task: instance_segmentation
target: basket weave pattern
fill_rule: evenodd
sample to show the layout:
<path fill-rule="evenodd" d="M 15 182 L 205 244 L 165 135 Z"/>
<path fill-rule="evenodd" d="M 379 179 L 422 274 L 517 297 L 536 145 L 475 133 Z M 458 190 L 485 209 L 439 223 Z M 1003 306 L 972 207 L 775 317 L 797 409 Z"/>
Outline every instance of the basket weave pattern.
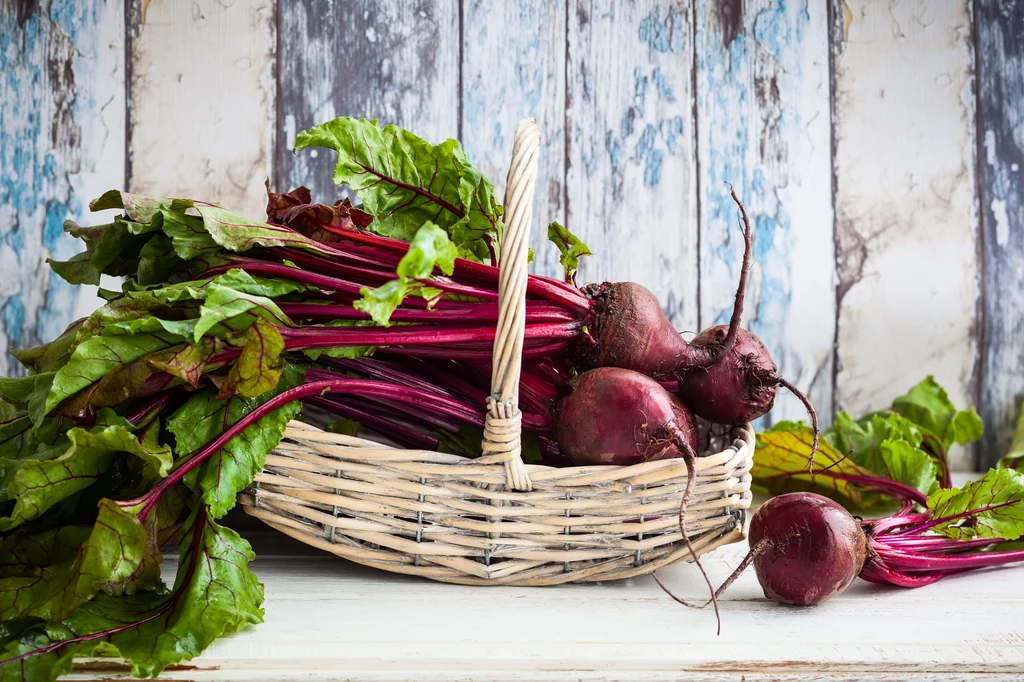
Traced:
<path fill-rule="evenodd" d="M 492 393 L 488 401 L 482 456 L 475 459 L 437 452 L 393 448 L 373 441 L 327 432 L 300 422 L 292 422 L 253 485 L 239 496 L 246 511 L 284 533 L 358 563 L 453 583 L 539 585 L 624 578 L 643 574 L 691 556 L 679 530 L 677 512 L 688 479 L 683 459 L 662 460 L 624 467 L 608 466 L 553 468 L 522 463 L 518 393 L 524 330 L 528 240 L 541 134 L 532 118 L 518 123 L 505 198 L 506 216 L 499 283 L 499 315 L 493 353 Z M 686 532 L 697 555 L 742 538 L 746 510 L 750 503 L 750 474 L 754 438 L 749 426 L 735 430 L 697 460 L 694 487 L 686 513 Z"/>

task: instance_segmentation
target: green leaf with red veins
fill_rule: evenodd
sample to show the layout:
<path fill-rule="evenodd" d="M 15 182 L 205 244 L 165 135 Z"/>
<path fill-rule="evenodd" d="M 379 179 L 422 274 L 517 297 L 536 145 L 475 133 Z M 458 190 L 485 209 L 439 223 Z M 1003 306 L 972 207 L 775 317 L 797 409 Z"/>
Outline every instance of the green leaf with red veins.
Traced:
<path fill-rule="evenodd" d="M 938 490 L 928 498 L 929 519 L 942 522 L 930 528 L 935 532 L 957 539 L 984 538 L 1015 540 L 1024 535 L 1024 474 L 1008 469 L 989 470 L 980 480 L 969 482 L 960 488 Z"/>
<path fill-rule="evenodd" d="M 174 458 L 169 447 L 152 442 L 142 443 L 131 433 L 129 423 L 109 412 L 110 425 L 98 425 L 89 430 L 78 427 L 70 429 L 66 434 L 69 444 L 60 456 L 48 459 L 27 459 L 20 464 L 7 488 L 8 497 L 16 502 L 9 516 L 0 518 L 0 532 L 9 530 L 38 517 L 55 504 L 83 490 L 102 478 L 116 455 L 124 451 L 136 457 L 156 476 L 165 476 Z"/>
<path fill-rule="evenodd" d="M 294 326 L 293 322 L 283 313 L 274 301 L 267 297 L 246 293 L 234 288 L 214 284 L 207 288 L 205 301 L 201 307 L 199 319 L 195 326 L 194 340 L 198 341 L 211 330 L 216 331 L 226 329 L 222 326 L 230 321 L 230 327 L 235 331 L 243 331 L 256 319 L 261 318 L 278 325 Z"/>
<path fill-rule="evenodd" d="M 250 425 L 186 476 L 184 482 L 192 489 L 200 493 L 214 518 L 220 518 L 236 504 L 236 494 L 246 487 L 263 467 L 266 455 L 279 443 L 287 423 L 299 413 L 299 402 L 292 402 L 274 411 Z M 275 389 L 255 398 L 234 397 L 228 401 L 218 400 L 212 388 L 197 392 L 167 420 L 167 429 L 175 435 L 177 456 L 185 457 L 222 433 L 225 427 L 233 424 L 260 405 L 280 393 L 301 383 L 304 373 L 303 368 L 287 364 Z"/>
<path fill-rule="evenodd" d="M 253 324 L 246 329 L 244 336 L 245 341 L 240 356 L 231 369 L 217 396 L 218 399 L 226 400 L 236 393 L 247 398 L 252 398 L 274 389 L 277 385 L 286 364 L 281 356 L 285 346 L 282 336 L 275 326 L 258 317 Z"/>
<path fill-rule="evenodd" d="M 873 499 L 863 488 L 844 479 L 848 476 L 879 478 L 876 474 L 860 466 L 825 441 L 821 442 L 815 458 L 815 474 L 813 478 L 808 472 L 808 459 L 812 451 L 813 431 L 802 423 L 780 422 L 768 431 L 758 433 L 751 474 L 757 486 L 773 494 L 809 490 L 831 497 L 846 498 L 856 509 L 864 506 Z"/>
<path fill-rule="evenodd" d="M 54 679 L 71 671 L 72 659 L 97 653 L 122 656 L 132 664 L 132 674 L 139 677 L 155 677 L 168 666 L 192 659 L 208 647 L 217 637 L 263 621 L 263 587 L 247 566 L 255 557 L 248 543 L 232 530 L 219 526 L 200 511 L 188 524 L 189 530 L 182 539 L 182 551 L 174 586 L 169 592 L 117 597 L 99 595 L 58 623 L 41 623 L 22 620 L 7 622 L 0 628 L 0 681 L 26 680 L 31 682 Z M 51 652 L 43 649 L 61 642 L 69 642 Z"/>
<path fill-rule="evenodd" d="M 35 374 L 55 371 L 68 361 L 77 342 L 79 330 L 85 319 L 80 319 L 73 323 L 56 339 L 48 343 L 28 349 L 14 349 L 10 352 L 18 359 L 20 363 Z"/>
<path fill-rule="evenodd" d="M 117 276 L 134 275 L 136 271 L 140 252 L 150 237 L 132 229 L 133 223 L 118 218 L 113 222 L 105 225 L 90 227 L 80 227 L 72 221 L 65 222 L 64 230 L 73 236 L 86 242 L 87 251 L 76 255 L 67 261 L 48 261 L 55 272 L 71 284 L 99 284 L 101 273 Z"/>
<path fill-rule="evenodd" d="M 117 595 L 155 589 L 162 585 L 159 572 L 160 556 L 156 541 L 134 514 L 123 511 L 114 501 L 102 500 L 94 527 L 67 526 L 30 536 L 21 528 L 0 540 L 0 610 L 5 620 L 34 617 L 50 621 L 59 621 L 101 592 Z"/>
<path fill-rule="evenodd" d="M 199 201 L 192 201 L 188 204 L 201 215 L 204 228 L 216 244 L 230 251 L 241 252 L 258 247 L 292 247 L 323 254 L 331 253 L 315 241 L 289 228 L 247 218 L 210 203 Z"/>
<path fill-rule="evenodd" d="M 339 152 L 333 181 L 350 186 L 362 202 L 361 208 L 375 217 L 369 230 L 409 242 L 423 223 L 430 220 L 445 231 L 458 248 L 461 256 L 479 260 L 487 256 L 486 235 L 496 241 L 500 236 L 502 208 L 496 201 L 493 188 L 483 176 L 471 166 L 455 139 L 433 145 L 409 132 L 393 126 L 378 127 L 377 121 L 342 117 L 299 133 L 296 138 L 296 151 L 312 147 L 325 147 Z"/>
<path fill-rule="evenodd" d="M 180 335 L 166 331 L 122 335 L 104 335 L 89 337 L 76 347 L 67 364 L 60 368 L 53 377 L 53 383 L 45 397 L 45 404 L 42 412 L 34 415 L 36 423 L 63 401 L 117 369 L 151 354 L 174 346 L 182 341 Z"/>

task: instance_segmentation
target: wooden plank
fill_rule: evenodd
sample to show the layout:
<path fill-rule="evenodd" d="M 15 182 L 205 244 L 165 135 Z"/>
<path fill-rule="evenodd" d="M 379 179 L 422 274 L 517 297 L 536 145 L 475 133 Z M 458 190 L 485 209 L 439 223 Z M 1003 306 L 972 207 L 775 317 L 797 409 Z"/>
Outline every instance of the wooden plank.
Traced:
<path fill-rule="evenodd" d="M 45 262 L 47 258 L 65 259 L 82 250 L 78 241 L 62 233 L 64 219 L 95 221 L 99 218 L 88 215 L 88 200 L 124 182 L 124 10 L 115 3 L 91 0 L 78 3 L 6 2 L 0 4 L 0 155 L 0 373 L 5 376 L 24 372 L 8 351 L 15 346 L 28 346 L 57 337 L 71 320 L 91 310 L 98 300 L 92 287 L 73 288 L 50 271 Z"/>
<path fill-rule="evenodd" d="M 596 255 L 585 260 L 581 269 L 580 282 L 632 280 L 645 285 L 657 295 L 666 313 L 679 329 L 694 330 L 697 325 L 697 211 L 692 89 L 693 23 L 689 3 L 681 1 L 662 3 L 651 0 L 618 3 L 607 0 L 573 0 L 568 8 L 567 117 L 566 225 L 594 249 Z"/>
<path fill-rule="evenodd" d="M 331 180 L 336 155 L 316 149 L 292 155 L 296 132 L 342 115 L 372 118 L 405 127 L 433 143 L 458 136 L 459 116 L 459 3 L 442 0 L 400 0 L 384 3 L 367 0 L 336 2 L 328 0 L 303 0 L 280 6 L 279 101 L 276 185 L 283 189 L 304 185 L 311 189 L 314 199 L 331 203 L 340 193 Z"/>
<path fill-rule="evenodd" d="M 532 272 L 561 278 L 563 270 L 558 261 L 558 250 L 546 240 L 546 226 L 553 220 L 564 221 L 565 127 L 565 70 L 566 0 L 524 0 L 520 2 L 493 3 L 486 0 L 466 0 L 463 5 L 462 71 L 463 75 L 461 137 L 468 157 L 495 185 L 502 197 L 512 149 L 512 131 L 517 120 L 530 116 L 536 117 L 543 135 L 531 244 L 536 258 Z"/>
<path fill-rule="evenodd" d="M 1024 181 L 1020 170 L 1024 163 L 1024 125 L 1020 105 L 1024 96 L 1024 4 L 994 0 L 980 0 L 976 4 L 978 89 L 980 205 L 983 232 L 984 288 L 980 410 L 987 429 L 982 448 L 984 465 L 991 465 L 1009 445 L 1013 422 L 1024 387 L 1024 291 Z"/>
<path fill-rule="evenodd" d="M 1024 606 L 1020 567 L 950 578 L 930 587 L 902 590 L 856 581 L 843 595 L 812 609 L 784 608 L 765 600 L 752 570 L 743 574 L 721 599 L 722 635 L 717 637 L 713 610 L 689 610 L 671 601 L 649 576 L 627 581 L 537 588 L 453 586 L 372 570 L 322 554 L 311 556 L 284 543 L 277 552 L 260 549 L 252 567 L 266 587 L 265 623 L 217 640 L 202 656 L 164 675 L 169 679 L 194 680 L 360 679 L 603 680 L 735 680 L 756 671 L 756 679 L 875 680 L 941 680 L 991 679 L 1024 673 L 1024 643 L 1019 615 Z M 701 601 L 708 590 L 695 566 L 684 562 L 663 570 L 658 575 L 682 597 Z M 718 584 L 731 572 L 748 548 L 742 543 L 723 548 L 702 559 L 713 583 Z M 68 679 L 106 679 L 119 671 L 109 659 Z"/>
<path fill-rule="evenodd" d="M 831 192 L 830 107 L 827 13 L 825 4 L 777 0 L 759 0 L 749 3 L 703 0 L 697 4 L 696 39 L 696 110 L 700 175 L 700 327 L 729 322 L 741 263 L 743 243 L 737 208 L 729 195 L 728 184 L 733 184 L 755 226 L 756 261 L 747 290 L 744 323 L 766 343 L 781 374 L 812 398 L 823 424 L 831 421 L 835 313 L 833 216 Z M 802 403 L 781 390 L 774 409 L 764 421 L 808 418 Z"/>
<path fill-rule="evenodd" d="M 205 198 L 255 218 L 265 217 L 266 197 L 264 182 L 271 174 L 273 119 L 275 110 L 273 73 L 275 41 L 274 0 L 240 0 L 231 4 L 208 0 L 153 3 L 135 0 L 135 25 L 130 27 L 130 58 L 129 185 L 132 191 L 144 194 Z"/>
<path fill-rule="evenodd" d="M 975 133 L 971 6 L 966 0 L 937 3 L 877 3 L 866 0 L 837 1 L 833 11 L 842 23 L 835 32 L 835 179 L 839 282 L 839 309 L 837 343 L 837 406 L 858 415 L 884 405 L 928 374 L 934 374 L 957 405 L 975 404 L 976 318 L 979 297 L 975 173 Z M 961 449 L 955 455 L 954 465 L 964 468 L 970 456 Z"/>

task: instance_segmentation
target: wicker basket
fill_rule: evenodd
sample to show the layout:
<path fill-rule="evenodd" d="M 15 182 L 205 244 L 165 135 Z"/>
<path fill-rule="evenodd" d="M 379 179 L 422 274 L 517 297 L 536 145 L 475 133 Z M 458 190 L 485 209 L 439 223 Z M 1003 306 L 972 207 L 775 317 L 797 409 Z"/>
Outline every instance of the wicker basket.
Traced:
<path fill-rule="evenodd" d="M 677 512 L 687 480 L 687 466 L 680 458 L 627 466 L 553 467 L 524 465 L 520 453 L 520 414 L 517 403 L 524 330 L 528 240 L 541 136 L 534 118 L 518 122 L 505 197 L 506 225 L 501 251 L 500 309 L 493 355 L 492 394 L 488 401 L 482 456 L 473 459 L 437 452 L 401 449 L 364 439 L 326 432 L 301 422 L 290 423 L 281 442 L 249 488 L 239 498 L 246 511 L 287 535 L 358 563 L 447 582 L 467 584 L 540 585 L 625 578 L 645 574 L 690 556 L 678 527 Z M 688 506 L 686 531 L 697 555 L 743 538 L 745 510 L 749 507 L 753 433 L 748 425 L 713 441 L 712 451 L 697 459 L 695 486 Z"/>

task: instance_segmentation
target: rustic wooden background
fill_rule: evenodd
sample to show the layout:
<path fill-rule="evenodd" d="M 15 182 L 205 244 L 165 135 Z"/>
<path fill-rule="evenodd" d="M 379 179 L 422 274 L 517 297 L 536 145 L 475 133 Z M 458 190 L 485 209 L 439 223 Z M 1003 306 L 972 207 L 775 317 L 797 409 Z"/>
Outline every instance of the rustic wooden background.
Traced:
<path fill-rule="evenodd" d="M 1024 219 L 1020 170 L 1024 145 L 1024 6 L 1011 0 L 832 0 L 828 2 L 777 0 L 548 0 L 128 0 L 0 0 L 0 373 L 20 371 L 6 349 L 55 337 L 73 317 L 96 304 L 48 272 L 44 258 L 70 256 L 77 246 L 60 231 L 64 218 L 84 218 L 88 200 L 113 186 L 147 194 L 199 196 L 259 216 L 266 177 L 279 188 L 308 184 L 323 201 L 337 196 L 330 180 L 331 154 L 290 153 L 296 131 L 338 115 L 363 115 L 411 128 L 432 142 L 453 136 L 501 188 L 515 120 L 536 115 L 546 136 L 534 242 L 537 272 L 556 273 L 556 254 L 540 238 L 548 220 L 561 219 L 598 252 L 583 268 L 583 279 L 634 279 L 653 289 L 680 330 L 695 330 L 728 317 L 741 240 L 725 183 L 735 185 L 757 225 L 757 261 L 744 321 L 768 343 L 784 375 L 809 392 L 826 422 L 835 409 L 868 411 L 933 372 L 958 404 L 977 404 L 989 432 L 978 454 L 985 462 L 998 455 L 1024 382 Z M 802 416 L 797 402 L 786 397 L 774 418 Z M 960 452 L 959 466 L 971 466 L 971 452 Z"/>

